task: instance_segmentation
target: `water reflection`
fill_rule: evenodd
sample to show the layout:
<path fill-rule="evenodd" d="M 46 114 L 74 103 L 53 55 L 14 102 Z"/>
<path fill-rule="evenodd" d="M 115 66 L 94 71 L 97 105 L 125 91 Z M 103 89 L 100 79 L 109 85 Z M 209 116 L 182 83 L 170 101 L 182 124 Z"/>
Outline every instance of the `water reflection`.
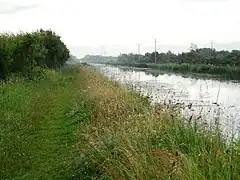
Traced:
<path fill-rule="evenodd" d="M 122 83 L 129 83 L 136 88 L 135 89 L 152 98 L 152 102 L 171 103 L 182 104 L 183 108 L 181 113 L 186 120 L 190 118 L 205 121 L 208 125 L 212 125 L 219 120 L 223 133 L 227 135 L 238 137 L 239 136 L 240 122 L 240 84 L 236 82 L 214 80 L 212 79 L 189 78 L 174 74 L 164 74 L 145 72 L 139 70 L 100 65 L 95 64 L 105 75 L 113 79 Z"/>

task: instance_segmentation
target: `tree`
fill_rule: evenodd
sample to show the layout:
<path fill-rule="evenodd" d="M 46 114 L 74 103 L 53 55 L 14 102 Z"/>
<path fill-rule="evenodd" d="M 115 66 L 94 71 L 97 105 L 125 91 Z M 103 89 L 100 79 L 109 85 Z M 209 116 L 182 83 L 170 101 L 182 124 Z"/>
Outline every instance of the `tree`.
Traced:
<path fill-rule="evenodd" d="M 197 51 L 198 48 L 196 44 L 192 43 L 191 43 L 189 48 L 190 52 L 193 51 Z"/>

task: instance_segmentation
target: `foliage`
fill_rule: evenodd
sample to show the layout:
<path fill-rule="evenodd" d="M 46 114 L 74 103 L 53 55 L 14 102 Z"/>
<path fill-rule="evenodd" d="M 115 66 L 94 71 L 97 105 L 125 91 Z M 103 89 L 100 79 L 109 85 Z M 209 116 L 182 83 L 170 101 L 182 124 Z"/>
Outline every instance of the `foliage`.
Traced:
<path fill-rule="evenodd" d="M 52 68 L 57 68 L 62 66 L 68 60 L 69 56 L 69 51 L 66 46 L 61 40 L 60 37 L 50 30 L 43 31 L 42 29 L 31 33 L 25 33 L 21 32 L 17 34 L 4 34 L 0 35 L 0 78 L 6 80 L 8 76 L 12 73 L 16 73 L 25 76 L 29 77 L 34 72 L 35 72 L 37 67 Z"/>
<path fill-rule="evenodd" d="M 193 43 L 190 48 L 190 52 L 184 52 L 179 54 L 175 54 L 170 51 L 166 53 L 156 53 L 156 60 L 157 64 L 175 63 L 180 64 L 184 63 L 191 64 L 201 64 L 219 66 L 240 66 L 240 51 L 236 50 L 230 51 L 232 52 L 226 51 L 217 51 L 214 49 L 206 48 L 202 48 L 198 49 Z M 139 62 L 137 54 L 129 53 L 131 54 L 123 54 L 118 57 L 118 62 Z M 151 53 L 145 53 L 145 55 L 141 55 L 140 62 L 145 63 L 154 63 L 155 61 L 155 52 Z"/>
<path fill-rule="evenodd" d="M 137 54 L 129 53 L 131 54 L 123 54 L 119 56 L 116 64 L 129 66 L 157 68 L 163 70 L 170 70 L 176 72 L 188 72 L 201 73 L 218 74 L 228 76 L 232 79 L 240 79 L 240 51 L 236 50 L 230 51 L 232 52 L 226 51 L 216 51 L 215 49 L 205 48 L 200 48 L 199 50 L 195 44 L 191 44 L 190 52 L 184 52 L 179 54 L 175 54 L 170 51 L 166 53 L 156 53 L 156 65 L 155 62 L 155 52 L 151 53 L 145 53 L 145 55 L 140 55 L 140 62 Z"/>
<path fill-rule="evenodd" d="M 90 55 L 86 55 L 85 57 L 81 59 L 82 62 L 91 63 L 103 63 L 103 64 L 111 62 L 115 62 L 117 61 L 117 57 L 110 56 Z"/>

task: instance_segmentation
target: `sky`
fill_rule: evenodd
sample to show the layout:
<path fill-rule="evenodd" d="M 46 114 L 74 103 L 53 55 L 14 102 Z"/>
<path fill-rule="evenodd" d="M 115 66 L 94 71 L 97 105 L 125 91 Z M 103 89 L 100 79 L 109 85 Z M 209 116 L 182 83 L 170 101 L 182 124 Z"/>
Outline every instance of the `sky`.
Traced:
<path fill-rule="evenodd" d="M 141 53 L 148 51 L 154 51 L 154 39 L 157 38 L 157 51 L 164 51 L 171 50 L 174 52 L 187 50 L 191 42 L 201 47 L 204 46 L 209 47 L 212 40 L 215 46 L 226 49 L 236 48 L 240 47 L 240 13 L 239 8 L 240 4 L 240 0 L 20 0 L 0 0 L 0 32 L 6 32 L 32 31 L 40 28 L 47 29 L 51 29 L 60 35 L 65 43 L 76 56 L 82 56 L 89 53 L 94 54 L 116 55 L 120 53 L 133 52 L 137 52 L 137 44 L 140 44 Z"/>

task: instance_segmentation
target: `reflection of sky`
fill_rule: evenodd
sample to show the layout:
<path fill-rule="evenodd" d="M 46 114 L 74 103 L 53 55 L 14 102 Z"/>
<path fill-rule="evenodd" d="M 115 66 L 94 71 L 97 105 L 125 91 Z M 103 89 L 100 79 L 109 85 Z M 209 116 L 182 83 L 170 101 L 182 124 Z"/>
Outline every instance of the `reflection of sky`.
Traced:
<path fill-rule="evenodd" d="M 188 117 L 194 114 L 196 117 L 201 115 L 203 119 L 204 117 L 209 122 L 215 118 L 213 117 L 220 116 L 221 123 L 224 125 L 223 130 L 225 133 L 230 131 L 233 129 L 237 130 L 240 125 L 240 84 L 231 82 L 222 82 L 215 80 L 207 80 L 190 78 L 182 77 L 178 75 L 170 75 L 166 74 L 155 77 L 153 75 L 138 71 L 124 71 L 121 69 L 114 67 L 101 67 L 102 72 L 109 77 L 111 77 L 115 80 L 122 82 L 127 82 L 131 84 L 137 85 L 138 89 L 142 91 L 145 94 L 149 94 L 153 97 L 153 101 L 157 101 L 160 102 L 164 100 L 179 100 L 188 103 L 193 102 L 195 111 L 194 112 L 187 109 L 183 112 L 184 116 Z M 212 103 L 216 102 L 221 105 L 218 107 Z M 218 108 L 222 109 L 219 112 Z"/>

